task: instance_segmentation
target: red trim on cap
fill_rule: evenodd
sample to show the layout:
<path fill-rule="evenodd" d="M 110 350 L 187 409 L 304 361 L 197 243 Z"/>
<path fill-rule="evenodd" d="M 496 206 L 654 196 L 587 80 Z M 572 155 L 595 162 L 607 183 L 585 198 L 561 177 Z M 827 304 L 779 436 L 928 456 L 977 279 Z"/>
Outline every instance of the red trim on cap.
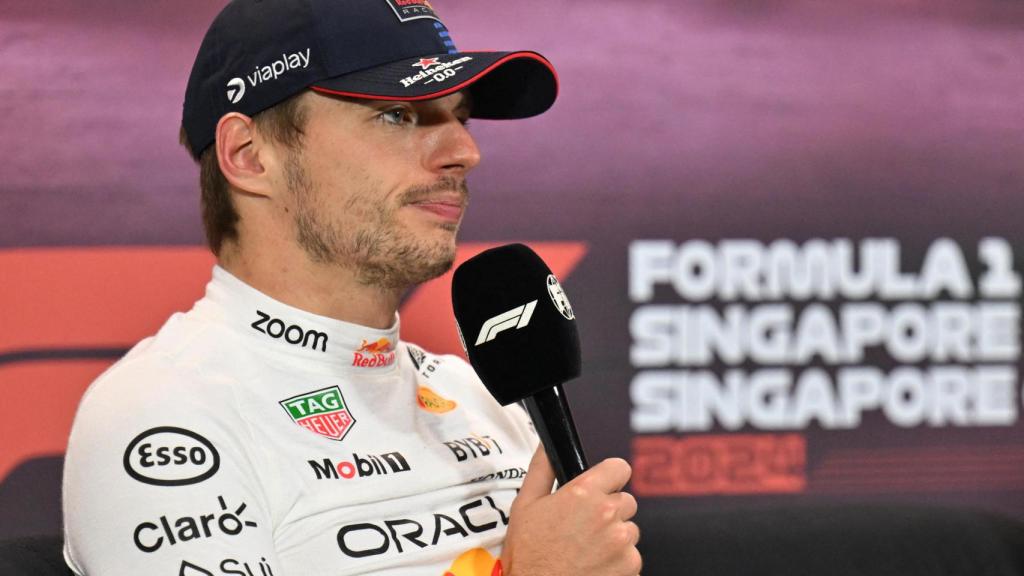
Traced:
<path fill-rule="evenodd" d="M 549 62 L 541 56 L 531 52 L 517 52 L 503 57 L 472 77 L 457 85 L 441 91 L 424 95 L 407 97 L 350 92 L 339 91 L 318 86 L 310 86 L 315 91 L 332 95 L 391 101 L 417 101 L 433 99 L 449 95 L 462 89 L 477 81 L 496 68 L 511 60 L 526 58 L 535 60 L 543 64 L 551 73 L 555 81 L 555 92 L 556 98 L 559 90 L 559 82 L 557 73 Z"/>

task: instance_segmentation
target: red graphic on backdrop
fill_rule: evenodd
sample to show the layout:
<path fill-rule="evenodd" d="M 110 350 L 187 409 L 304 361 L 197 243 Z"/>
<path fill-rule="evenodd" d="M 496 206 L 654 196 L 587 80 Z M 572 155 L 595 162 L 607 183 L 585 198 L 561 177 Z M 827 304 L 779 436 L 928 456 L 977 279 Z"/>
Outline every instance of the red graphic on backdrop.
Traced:
<path fill-rule="evenodd" d="M 120 247 L 106 248 L 21 249 L 0 251 L 0 269 L 12 271 L 0 284 L 0 301 L 18 303 L 5 311 L 5 329 L 0 332 L 0 378 L 6 397 L 0 411 L 0 437 L 5 448 L 0 453 L 0 483 L 19 464 L 34 457 L 59 456 L 64 452 L 74 413 L 82 393 L 117 357 L 141 339 L 155 333 L 172 313 L 187 310 L 202 295 L 215 259 L 204 247 Z M 454 322 L 450 299 L 451 272 L 418 288 L 401 308 L 403 338 L 439 354 L 462 354 Z M 583 243 L 536 243 L 530 244 L 559 277 L 568 277 L 587 250 Z M 457 264 L 497 244 L 465 244 L 458 249 Z M 46 419 L 38 418 L 40 406 L 46 406 Z"/>
<path fill-rule="evenodd" d="M 797 493 L 806 489 L 806 440 L 802 434 L 731 434 L 727 435 L 702 435 L 679 438 L 672 436 L 641 436 L 633 439 L 633 465 L 632 490 L 638 496 L 669 496 L 720 494 Z"/>

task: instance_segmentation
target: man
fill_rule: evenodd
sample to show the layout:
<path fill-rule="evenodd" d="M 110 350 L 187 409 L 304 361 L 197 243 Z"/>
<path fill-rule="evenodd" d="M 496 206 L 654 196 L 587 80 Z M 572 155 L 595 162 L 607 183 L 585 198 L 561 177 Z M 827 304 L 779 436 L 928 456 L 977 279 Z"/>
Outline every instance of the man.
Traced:
<path fill-rule="evenodd" d="M 481 156 L 465 125 L 469 117 L 516 118 L 540 114 L 554 102 L 557 82 L 549 63 L 536 53 L 457 52 L 446 28 L 425 0 L 235 0 L 215 19 L 201 46 L 186 90 L 182 140 L 200 163 L 206 235 L 219 261 L 204 298 L 139 345 L 95 382 L 82 400 L 68 447 L 64 488 L 67 562 L 79 574 L 399 575 L 517 576 L 585 574 L 632 575 L 640 571 L 634 498 L 620 490 L 629 479 L 629 466 L 618 458 L 605 461 L 552 494 L 553 474 L 537 440 L 521 408 L 498 406 L 465 363 L 399 341 L 397 311 L 401 295 L 416 284 L 444 273 L 454 260 L 456 233 L 468 201 L 466 178 Z"/>

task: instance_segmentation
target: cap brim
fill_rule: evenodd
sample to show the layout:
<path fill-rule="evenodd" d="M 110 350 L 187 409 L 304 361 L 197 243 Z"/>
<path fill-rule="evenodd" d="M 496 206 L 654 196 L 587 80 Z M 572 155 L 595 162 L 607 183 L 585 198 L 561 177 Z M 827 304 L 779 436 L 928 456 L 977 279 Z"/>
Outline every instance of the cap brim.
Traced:
<path fill-rule="evenodd" d="M 454 54 L 436 54 L 393 62 L 370 69 L 316 82 L 311 88 L 320 93 L 358 98 L 403 101 L 414 101 L 434 99 L 462 90 L 469 90 L 473 98 L 472 117 L 487 119 L 515 119 L 538 115 L 549 109 L 557 97 L 558 81 L 556 73 L 550 62 L 535 52 L 462 52 Z"/>

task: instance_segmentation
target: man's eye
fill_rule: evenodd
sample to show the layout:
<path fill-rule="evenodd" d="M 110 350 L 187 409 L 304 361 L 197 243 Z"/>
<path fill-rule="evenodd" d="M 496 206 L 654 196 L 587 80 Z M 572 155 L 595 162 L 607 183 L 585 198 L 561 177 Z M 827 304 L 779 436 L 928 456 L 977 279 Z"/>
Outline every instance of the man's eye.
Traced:
<path fill-rule="evenodd" d="M 398 108 L 389 109 L 382 112 L 379 117 L 386 123 L 396 125 L 400 125 L 414 121 L 414 116 L 407 108 L 401 107 L 396 107 Z"/>

